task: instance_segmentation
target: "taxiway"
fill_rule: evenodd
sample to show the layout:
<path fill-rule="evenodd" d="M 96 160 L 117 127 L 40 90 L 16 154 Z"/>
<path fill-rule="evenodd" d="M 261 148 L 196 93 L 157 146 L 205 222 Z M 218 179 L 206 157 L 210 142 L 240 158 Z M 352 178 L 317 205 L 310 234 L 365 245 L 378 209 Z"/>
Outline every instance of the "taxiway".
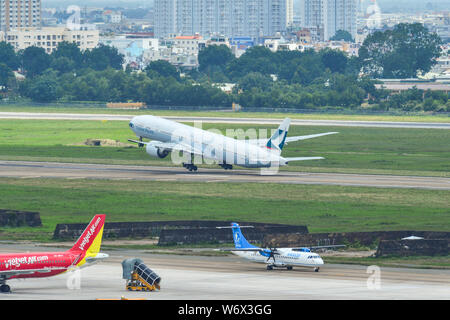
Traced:
<path fill-rule="evenodd" d="M 10 294 L 0 294 L 0 299 L 65 300 L 119 299 L 123 297 L 130 299 L 142 298 L 152 300 L 249 300 L 253 299 L 268 300 L 347 299 L 450 299 L 450 270 L 411 269 L 405 268 L 381 268 L 379 275 L 379 286 L 373 286 L 373 273 L 363 266 L 325 264 L 317 274 L 309 269 L 295 268 L 290 271 L 279 269 L 267 271 L 264 265 L 252 263 L 234 256 L 197 256 L 148 253 L 144 250 L 117 250 L 101 250 L 110 254 L 110 258 L 100 264 L 80 270 L 78 274 L 70 272 L 51 278 L 12 280 L 7 283 L 13 288 Z M 121 263 L 125 258 L 138 257 L 161 277 L 161 290 L 153 292 L 130 292 L 125 289 L 125 282 L 122 278 Z M 36 248 L 16 244 L 2 246 L 2 250 L 17 251 L 28 249 L 34 251 L 50 249 Z"/>

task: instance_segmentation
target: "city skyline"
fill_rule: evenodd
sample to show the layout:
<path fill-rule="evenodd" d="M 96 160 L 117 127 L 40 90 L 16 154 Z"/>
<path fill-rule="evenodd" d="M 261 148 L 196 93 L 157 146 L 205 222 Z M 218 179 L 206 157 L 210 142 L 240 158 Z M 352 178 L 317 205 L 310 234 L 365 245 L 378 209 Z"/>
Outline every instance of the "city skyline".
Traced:
<path fill-rule="evenodd" d="M 186 35 L 193 35 L 197 33 L 204 35 L 208 35 L 219 33 L 229 37 L 245 36 L 256 38 L 273 35 L 278 32 L 282 32 L 287 29 L 287 0 L 192 0 L 188 1 L 180 0 L 156 0 L 154 9 L 155 13 L 154 30 L 156 37 L 165 37 L 171 34 Z"/>

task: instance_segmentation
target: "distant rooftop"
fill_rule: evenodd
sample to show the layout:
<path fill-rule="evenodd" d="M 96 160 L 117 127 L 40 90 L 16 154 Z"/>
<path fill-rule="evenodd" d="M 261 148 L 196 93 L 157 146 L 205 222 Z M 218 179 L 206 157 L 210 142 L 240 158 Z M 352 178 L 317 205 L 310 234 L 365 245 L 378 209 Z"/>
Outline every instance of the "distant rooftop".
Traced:
<path fill-rule="evenodd" d="M 385 82 L 382 84 L 376 84 L 375 86 L 378 90 L 383 88 L 388 90 L 397 91 L 402 91 L 411 89 L 415 87 L 420 90 L 443 91 L 450 92 L 450 83 L 446 84 L 447 83 L 422 82 L 394 82 Z"/>
<path fill-rule="evenodd" d="M 190 40 L 201 39 L 201 36 L 197 35 L 193 36 L 177 36 L 173 39 L 182 40 Z"/>

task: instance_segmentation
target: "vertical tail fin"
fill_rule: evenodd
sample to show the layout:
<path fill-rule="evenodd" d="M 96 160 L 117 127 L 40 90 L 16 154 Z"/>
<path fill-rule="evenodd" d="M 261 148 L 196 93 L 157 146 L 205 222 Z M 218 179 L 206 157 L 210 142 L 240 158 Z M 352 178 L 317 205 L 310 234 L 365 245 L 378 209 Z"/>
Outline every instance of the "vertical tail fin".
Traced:
<path fill-rule="evenodd" d="M 280 154 L 285 144 L 286 137 L 289 129 L 290 123 L 290 118 L 285 118 L 285 119 L 276 131 L 268 141 L 266 147 L 270 149 L 272 149 L 278 152 Z"/>
<path fill-rule="evenodd" d="M 256 248 L 256 247 L 252 245 L 246 240 L 241 231 L 239 224 L 235 223 L 232 223 L 232 227 L 233 239 L 235 244 L 235 248 L 239 249 L 252 248 Z"/>
<path fill-rule="evenodd" d="M 84 253 L 85 257 L 91 256 L 95 256 L 100 250 L 101 243 L 106 214 L 95 215 L 72 248 L 69 250 L 80 253 Z"/>

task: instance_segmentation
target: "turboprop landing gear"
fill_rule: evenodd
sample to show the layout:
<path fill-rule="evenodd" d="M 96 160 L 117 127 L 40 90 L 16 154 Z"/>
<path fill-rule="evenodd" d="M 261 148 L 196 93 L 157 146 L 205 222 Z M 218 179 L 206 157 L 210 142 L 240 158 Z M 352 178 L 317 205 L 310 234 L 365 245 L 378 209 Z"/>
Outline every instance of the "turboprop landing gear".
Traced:
<path fill-rule="evenodd" d="M 317 268 L 314 268 L 314 272 L 319 272 L 320 268 L 319 267 L 315 267 Z"/>
<path fill-rule="evenodd" d="M 234 167 L 233 166 L 229 164 L 224 163 L 219 165 L 221 166 L 221 167 L 226 170 L 230 170 Z"/>
<path fill-rule="evenodd" d="M 5 293 L 9 293 L 11 290 L 9 286 L 5 284 L 2 284 L 0 287 L 0 292 Z"/>
<path fill-rule="evenodd" d="M 267 265 L 267 270 L 273 270 L 273 266 L 271 265 Z"/>

